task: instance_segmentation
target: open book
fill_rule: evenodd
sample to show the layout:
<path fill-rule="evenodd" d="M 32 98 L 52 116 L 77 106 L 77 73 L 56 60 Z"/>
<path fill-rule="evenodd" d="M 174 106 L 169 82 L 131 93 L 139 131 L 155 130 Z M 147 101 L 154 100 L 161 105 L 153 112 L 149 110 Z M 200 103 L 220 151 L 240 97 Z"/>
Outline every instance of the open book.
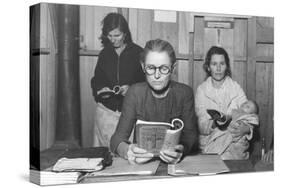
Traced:
<path fill-rule="evenodd" d="M 113 97 L 115 95 L 120 95 L 121 91 L 122 93 L 122 88 L 118 85 L 117 85 L 112 88 L 114 89 L 103 90 L 105 91 L 100 91 L 97 93 L 99 100 L 103 100 Z"/>
<path fill-rule="evenodd" d="M 229 172 L 229 169 L 225 164 L 219 155 L 215 154 L 201 154 L 203 155 L 186 156 L 180 163 L 174 164 L 169 164 L 168 167 L 168 174 L 177 176 L 182 175 L 209 175 L 221 173 Z"/>
<path fill-rule="evenodd" d="M 118 157 L 114 158 L 112 165 L 107 167 L 101 171 L 93 172 L 92 173 L 85 175 L 89 177 L 100 176 L 114 176 L 133 175 L 153 175 L 155 174 L 160 162 L 159 160 L 151 161 L 147 163 L 143 164 L 133 164 L 135 165 L 129 164 L 128 160 L 123 159 Z"/>
<path fill-rule="evenodd" d="M 141 148 L 146 149 L 147 151 L 152 153 L 156 156 L 158 156 L 161 149 L 162 150 L 172 148 L 179 143 L 181 132 L 184 126 L 184 124 L 182 120 L 176 118 L 174 119 L 173 119 L 171 123 L 161 122 L 153 122 L 147 121 L 137 120 L 136 125 L 136 136 L 137 146 Z"/>

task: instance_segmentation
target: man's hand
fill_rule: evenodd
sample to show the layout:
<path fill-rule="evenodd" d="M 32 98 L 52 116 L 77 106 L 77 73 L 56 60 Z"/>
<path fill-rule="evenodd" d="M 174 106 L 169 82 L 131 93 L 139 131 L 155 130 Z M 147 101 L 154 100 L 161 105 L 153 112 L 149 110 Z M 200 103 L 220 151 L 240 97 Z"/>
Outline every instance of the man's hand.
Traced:
<path fill-rule="evenodd" d="M 144 163 L 152 159 L 154 156 L 153 154 L 148 152 L 144 149 L 138 147 L 134 144 L 130 144 L 128 150 L 127 154 L 128 160 L 130 164 L 139 164 Z"/>
<path fill-rule="evenodd" d="M 182 157 L 184 148 L 183 145 L 176 145 L 172 150 L 168 150 L 160 151 L 160 157 L 164 162 L 174 164 L 180 161 L 181 157 Z"/>
<path fill-rule="evenodd" d="M 120 87 L 120 91 L 123 96 L 125 96 L 126 93 L 129 87 L 129 85 L 123 85 Z"/>

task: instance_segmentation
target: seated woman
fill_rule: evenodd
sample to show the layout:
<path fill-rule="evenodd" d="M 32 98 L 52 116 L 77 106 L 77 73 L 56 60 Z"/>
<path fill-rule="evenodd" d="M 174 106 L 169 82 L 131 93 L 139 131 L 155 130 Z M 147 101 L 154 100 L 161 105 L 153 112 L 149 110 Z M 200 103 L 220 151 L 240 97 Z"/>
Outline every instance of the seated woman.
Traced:
<path fill-rule="evenodd" d="M 136 119 L 139 119 L 147 121 L 168 122 L 170 123 L 172 119 L 179 118 L 184 122 L 184 126 L 179 145 L 177 145 L 172 149 L 166 150 L 160 152 L 160 158 L 167 163 L 176 163 L 184 156 L 191 152 L 196 144 L 197 138 L 196 117 L 194 109 L 194 98 L 192 89 L 188 86 L 171 80 L 171 75 L 175 65 L 176 59 L 173 47 L 166 41 L 159 39 L 147 41 L 143 54 L 141 56 L 142 67 L 146 75 L 146 82 L 134 84 L 130 87 L 125 97 L 121 115 L 116 129 L 111 139 L 110 145 L 112 152 L 116 153 L 122 157 L 129 160 L 130 163 L 143 163 L 149 161 L 154 155 L 141 148 L 137 147 L 134 143 L 130 143 L 128 140 L 135 126 Z"/>
<path fill-rule="evenodd" d="M 240 85 L 231 78 L 231 72 L 228 53 L 222 48 L 214 46 L 208 50 L 206 57 L 203 67 L 207 75 L 206 80 L 202 84 L 198 86 L 195 97 L 195 110 L 198 117 L 199 135 L 199 139 L 200 149 L 204 152 L 207 143 L 210 139 L 212 133 L 217 127 L 212 125 L 215 123 L 207 113 L 207 109 L 214 109 L 228 115 L 230 115 L 233 109 L 238 109 L 241 105 L 247 101 L 245 94 Z M 235 139 L 251 133 L 249 126 L 244 126 L 234 125 L 232 126 L 228 126 L 228 130 L 231 134 L 234 140 Z M 247 140 L 242 143 L 243 147 L 238 146 L 236 149 L 236 159 L 245 159 L 249 157 L 247 150 L 249 146 L 249 142 Z M 238 124 L 238 122 L 234 122 L 234 124 Z"/>

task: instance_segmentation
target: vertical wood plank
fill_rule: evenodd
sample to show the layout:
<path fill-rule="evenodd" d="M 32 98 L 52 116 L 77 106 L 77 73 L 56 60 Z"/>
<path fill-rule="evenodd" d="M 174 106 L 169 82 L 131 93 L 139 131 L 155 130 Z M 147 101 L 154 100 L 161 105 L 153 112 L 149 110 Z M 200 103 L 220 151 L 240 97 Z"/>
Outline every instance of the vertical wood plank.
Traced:
<path fill-rule="evenodd" d="M 51 52 L 47 55 L 40 55 L 40 115 L 41 113 L 40 120 L 40 151 L 51 147 L 54 142 L 55 133 L 56 117 L 56 48 L 55 39 L 52 26 L 56 26 L 52 22 L 49 10 L 55 7 L 43 3 L 40 7 L 40 48 L 48 48 Z"/>
<path fill-rule="evenodd" d="M 179 38 L 178 43 L 178 52 L 181 54 L 188 54 L 189 52 L 189 36 L 190 22 L 190 13 L 188 12 L 179 12 L 179 19 L 178 24 L 179 30 L 178 28 L 179 35 L 178 33 Z"/>
<path fill-rule="evenodd" d="M 233 65 L 232 74 L 232 76 L 233 80 L 234 80 L 241 86 L 244 91 L 246 91 L 246 66 L 247 66 L 245 61 L 235 61 Z"/>
<path fill-rule="evenodd" d="M 233 58 L 234 50 L 234 30 L 232 29 L 221 29 L 220 40 L 222 46 L 227 52 L 229 56 L 230 61 L 230 65 L 231 69 L 232 70 L 234 66 L 234 56 Z"/>
<path fill-rule="evenodd" d="M 41 55 L 40 60 L 40 150 L 43 151 L 41 150 L 47 149 L 47 134 L 48 126 L 47 121 L 48 117 L 47 110 L 47 71 L 47 66 L 46 57 L 44 56 L 42 57 Z"/>
<path fill-rule="evenodd" d="M 195 16 L 194 19 L 194 58 L 196 59 L 205 57 L 204 56 L 204 38 L 205 40 L 204 33 L 204 17 Z"/>
<path fill-rule="evenodd" d="M 274 125 L 274 121 L 273 123 L 274 117 L 274 65 L 273 63 L 271 64 L 267 64 L 267 65 L 269 69 L 268 73 L 269 77 L 268 83 L 269 93 L 268 98 L 269 96 L 268 103 L 268 114 L 269 114 L 267 123 L 267 127 L 265 131 L 265 138 L 266 150 L 269 150 L 273 141 Z"/>
<path fill-rule="evenodd" d="M 189 34 L 189 71 L 190 69 L 189 74 L 189 78 L 187 83 L 192 87 L 195 92 L 196 87 L 195 89 L 193 84 L 194 74 L 194 70 L 193 72 L 194 68 L 194 34 L 195 33 L 191 32 Z"/>
<path fill-rule="evenodd" d="M 84 42 L 86 46 L 86 49 L 98 49 L 100 46 L 100 42 L 99 38 L 101 34 L 101 23 L 97 23 L 102 21 L 96 19 L 95 8 L 91 6 L 86 6 L 85 11 L 85 23 L 86 21 L 85 27 L 85 31 L 83 31 L 87 34 L 82 38 L 84 38 Z"/>
<path fill-rule="evenodd" d="M 204 70 L 203 71 L 203 66 L 204 62 L 202 61 L 196 61 L 195 59 L 194 63 L 193 76 L 194 74 L 193 83 L 193 87 L 195 92 L 197 88 L 202 82 L 203 82 L 206 76 L 206 74 Z"/>
<path fill-rule="evenodd" d="M 248 53 L 247 70 L 247 87 L 246 91 L 247 97 L 253 100 L 255 100 L 256 96 L 256 59 L 255 61 L 256 53 L 256 17 L 253 17 L 248 19 L 248 40 L 247 49 Z"/>
<path fill-rule="evenodd" d="M 234 39 L 233 43 L 234 51 L 234 60 L 238 59 L 238 60 L 242 61 L 240 60 L 246 61 L 247 57 L 246 55 L 247 49 L 247 19 L 240 19 L 236 18 L 234 21 Z"/>
<path fill-rule="evenodd" d="M 132 39 L 133 41 L 137 41 L 138 29 L 138 10 L 136 9 L 129 9 L 129 20 L 128 22 L 131 33 Z"/>
<path fill-rule="evenodd" d="M 178 82 L 179 82 L 192 86 L 190 78 L 191 77 L 190 74 L 192 71 L 190 68 L 191 67 L 189 62 L 186 60 L 179 60 L 177 61 L 178 65 L 177 63 L 178 77 Z"/>
<path fill-rule="evenodd" d="M 56 30 L 56 28 L 52 28 L 58 25 L 51 23 L 56 21 L 51 19 L 55 17 L 51 17 L 50 13 L 52 12 L 48 11 L 47 18 L 47 24 L 48 28 L 47 33 L 48 48 L 50 49 L 50 53 L 47 57 L 47 97 L 48 113 L 47 111 L 48 117 L 48 121 L 47 142 L 47 146 L 48 148 L 52 146 L 55 141 L 55 136 L 56 114 L 56 107 L 57 97 L 56 92 L 57 84 L 57 73 L 56 75 L 57 69 L 57 47 L 57 43 L 56 45 L 57 39 L 56 40 L 57 35 L 52 31 Z M 52 9 L 55 10 L 55 7 L 49 5 L 49 9 L 48 10 Z"/>
<path fill-rule="evenodd" d="M 139 9 L 138 12 L 138 30 L 137 41 L 136 41 L 140 46 L 144 47 L 147 41 L 152 39 L 152 29 L 153 11 L 151 10 Z"/>
<path fill-rule="evenodd" d="M 92 94 L 92 91 L 90 82 L 92 77 L 93 77 L 95 68 L 97 61 L 97 57 L 80 57 L 80 74 L 81 100 L 81 106 L 82 128 L 82 146 L 85 147 L 92 147 L 93 145 L 93 137 L 94 125 L 95 113 L 96 103 Z"/>
<path fill-rule="evenodd" d="M 87 49 L 87 47 L 85 43 L 85 36 L 87 35 L 86 32 L 86 24 L 87 26 L 86 19 L 86 12 L 87 6 L 81 5 L 80 8 L 79 12 L 80 14 L 79 30 L 80 36 L 79 45 L 80 49 Z"/>
<path fill-rule="evenodd" d="M 269 105 L 268 101 L 269 97 L 269 87 L 268 83 L 269 79 L 269 75 L 268 66 L 264 63 L 258 63 L 256 67 L 256 69 L 258 73 L 256 76 L 256 81 L 257 85 L 256 90 L 256 100 L 259 106 L 259 113 L 260 123 L 259 132 L 260 138 L 265 138 L 265 133 L 267 126 L 269 113 L 268 110 Z M 255 145 L 255 154 L 260 154 L 261 148 L 261 139 L 259 139 L 257 143 Z"/>

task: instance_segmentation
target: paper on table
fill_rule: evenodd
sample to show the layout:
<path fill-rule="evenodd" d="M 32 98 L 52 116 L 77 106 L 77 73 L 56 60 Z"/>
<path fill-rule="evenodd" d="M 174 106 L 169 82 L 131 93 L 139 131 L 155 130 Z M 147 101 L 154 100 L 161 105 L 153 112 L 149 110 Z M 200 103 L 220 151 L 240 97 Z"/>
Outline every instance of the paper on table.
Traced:
<path fill-rule="evenodd" d="M 67 158 L 62 158 L 57 161 L 53 168 L 53 171 L 59 171 L 57 172 L 66 171 L 79 171 L 88 172 L 100 170 L 103 168 L 102 162 L 103 158 L 75 158 L 71 159 Z"/>
<path fill-rule="evenodd" d="M 131 175 L 151 175 L 155 174 L 160 162 L 161 161 L 153 161 L 148 163 L 142 164 L 134 164 L 136 165 L 130 164 L 127 160 L 120 158 L 113 158 L 113 161 L 112 166 L 109 166 L 104 169 L 104 170 L 96 172 L 89 174 L 89 176 L 112 176 Z"/>
<path fill-rule="evenodd" d="M 168 174 L 173 175 L 208 175 L 220 173 L 229 172 L 228 168 L 220 157 L 219 155 L 209 154 L 211 155 L 203 154 L 205 155 L 186 156 L 180 163 L 172 165 L 168 165 Z"/>

